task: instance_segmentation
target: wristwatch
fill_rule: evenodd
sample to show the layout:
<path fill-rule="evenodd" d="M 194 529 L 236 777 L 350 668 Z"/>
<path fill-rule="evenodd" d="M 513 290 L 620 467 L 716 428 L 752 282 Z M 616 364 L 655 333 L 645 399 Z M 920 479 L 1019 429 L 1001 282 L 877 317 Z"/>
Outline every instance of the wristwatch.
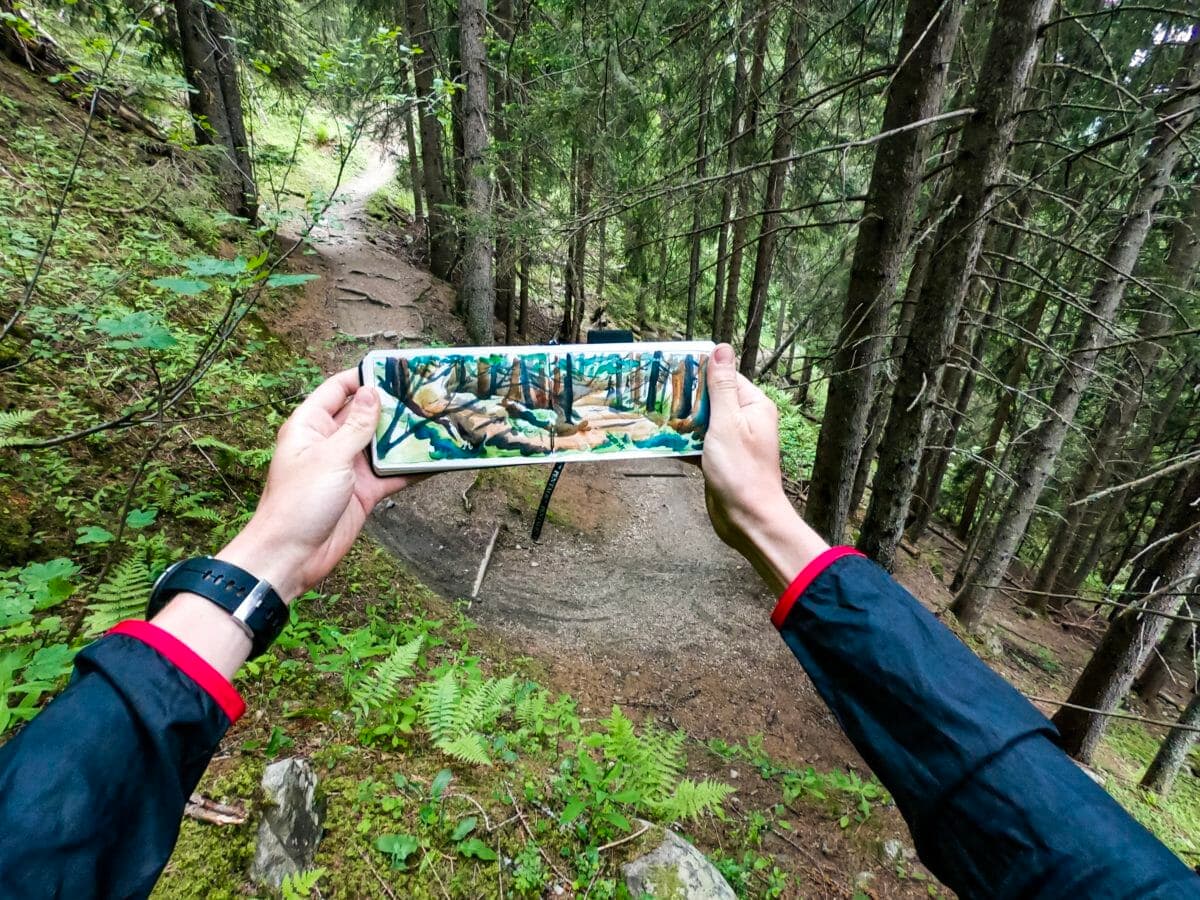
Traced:
<path fill-rule="evenodd" d="M 146 612 L 147 621 L 160 612 L 177 593 L 188 592 L 202 596 L 228 612 L 252 642 L 250 660 L 262 655 L 281 632 L 289 618 L 288 609 L 271 584 L 229 563 L 209 557 L 197 557 L 180 561 L 168 567 L 154 584 Z"/>

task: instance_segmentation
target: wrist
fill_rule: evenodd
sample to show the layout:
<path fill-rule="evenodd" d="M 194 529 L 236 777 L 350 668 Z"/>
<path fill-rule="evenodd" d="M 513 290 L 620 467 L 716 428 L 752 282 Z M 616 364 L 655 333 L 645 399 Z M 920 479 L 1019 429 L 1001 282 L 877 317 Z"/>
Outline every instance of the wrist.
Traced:
<path fill-rule="evenodd" d="M 744 533 L 753 550 L 751 562 L 776 595 L 780 594 L 805 566 L 828 548 L 828 544 L 806 524 L 782 492 L 780 496 L 758 508 L 744 528 Z"/>
<path fill-rule="evenodd" d="M 307 589 L 300 575 L 305 556 L 299 551 L 289 548 L 287 542 L 271 538 L 255 526 L 255 522 L 251 520 L 250 524 L 213 557 L 237 566 L 259 579 L 269 583 L 285 604 L 289 604 Z"/>

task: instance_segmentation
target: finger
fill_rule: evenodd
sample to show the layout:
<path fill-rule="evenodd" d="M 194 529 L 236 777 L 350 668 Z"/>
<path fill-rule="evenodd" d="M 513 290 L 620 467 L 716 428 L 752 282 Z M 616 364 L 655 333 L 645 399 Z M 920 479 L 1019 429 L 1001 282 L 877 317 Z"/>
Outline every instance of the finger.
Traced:
<path fill-rule="evenodd" d="M 737 397 L 739 405 L 743 407 L 759 404 L 773 404 L 769 397 L 756 385 L 742 374 L 737 373 Z"/>
<path fill-rule="evenodd" d="M 358 369 L 350 368 L 331 376 L 315 389 L 297 409 L 293 415 L 300 419 L 322 411 L 330 416 L 334 416 L 359 389 Z"/>
<path fill-rule="evenodd" d="M 707 367 L 707 387 L 713 417 L 716 421 L 736 414 L 740 407 L 738 374 L 734 362 L 734 354 L 731 346 L 723 343 L 718 345 L 711 354 Z"/>
<path fill-rule="evenodd" d="M 373 387 L 365 386 L 358 389 L 338 428 L 327 440 L 327 445 L 336 460 L 350 460 L 367 446 L 374 435 L 380 411 L 380 404 L 377 392 Z"/>

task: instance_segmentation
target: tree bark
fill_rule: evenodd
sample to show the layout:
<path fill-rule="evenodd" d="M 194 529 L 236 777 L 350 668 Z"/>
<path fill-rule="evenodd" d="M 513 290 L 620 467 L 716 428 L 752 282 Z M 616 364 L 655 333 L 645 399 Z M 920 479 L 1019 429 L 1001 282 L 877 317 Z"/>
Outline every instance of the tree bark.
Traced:
<path fill-rule="evenodd" d="M 442 126 L 434 106 L 434 81 L 436 66 L 436 43 L 429 27 L 425 0 L 405 0 L 408 29 L 414 46 L 423 51 L 412 58 L 413 73 L 418 99 L 423 185 L 427 208 L 429 251 L 431 272 L 440 279 L 450 280 L 455 260 L 455 244 L 447 213 L 449 201 L 443 167 Z"/>
<path fill-rule="evenodd" d="M 489 147 L 488 112 L 488 90 L 486 78 L 486 53 L 484 42 L 486 23 L 485 0 L 460 0 L 458 17 L 461 58 L 466 86 L 462 100 L 466 210 L 468 221 L 465 236 L 461 295 L 466 317 L 468 337 L 476 344 L 485 346 L 493 342 L 493 324 L 496 301 L 493 276 L 492 201 L 492 186 L 486 158 Z"/>
<path fill-rule="evenodd" d="M 1165 523 L 1165 535 L 1174 537 L 1159 546 L 1135 577 L 1122 599 L 1141 608 L 1124 610 L 1114 618 L 1097 648 L 1075 684 L 1066 702 L 1075 705 L 1107 712 L 1115 708 L 1124 696 L 1166 627 L 1168 620 L 1154 613 L 1171 611 L 1181 604 L 1177 593 L 1200 571 L 1200 495 L 1200 468 L 1180 484 L 1182 501 Z M 1061 736 L 1060 743 L 1066 752 L 1085 763 L 1090 761 L 1107 725 L 1107 717 L 1063 706 L 1052 719 Z"/>
<path fill-rule="evenodd" d="M 1173 318 L 1170 311 L 1162 309 L 1159 297 L 1147 296 L 1136 335 L 1143 340 L 1131 347 L 1126 357 L 1124 377 L 1116 378 L 1091 454 L 1081 465 L 1068 499 L 1080 499 L 1092 493 L 1112 464 L 1114 452 L 1125 439 L 1146 396 L 1146 388 L 1166 348 L 1162 342 L 1147 339 L 1169 330 Z M 1065 588 L 1074 580 L 1074 565 L 1079 563 L 1079 545 L 1087 546 L 1088 529 L 1080 528 L 1089 507 L 1067 505 L 1035 584 L 1036 591 L 1066 594 Z M 1195 271 L 1200 262 L 1200 188 L 1193 186 L 1189 214 L 1176 223 L 1167 263 L 1167 279 L 1182 299 L 1195 279 Z M 1061 608 L 1067 604 L 1065 597 L 1051 599 L 1050 606 Z"/>
<path fill-rule="evenodd" d="M 746 327 L 739 367 L 742 374 L 752 379 L 757 371 L 757 360 L 777 241 L 777 233 L 782 217 L 780 212 L 788 168 L 786 157 L 791 154 L 795 96 L 799 81 L 801 48 L 807 29 L 803 0 L 792 0 L 779 92 L 779 105 L 771 151 L 772 162 L 768 170 L 749 301 Z"/>
<path fill-rule="evenodd" d="M 754 0 L 743 0 L 740 18 L 734 37 L 735 71 L 731 94 L 729 127 L 726 140 L 726 152 L 727 156 L 726 175 L 722 185 L 722 199 L 718 225 L 718 238 L 712 320 L 712 340 L 720 340 L 724 302 L 725 280 L 728 253 L 729 221 L 731 217 L 735 183 L 733 173 L 738 167 L 739 137 L 746 96 L 746 82 L 749 76 L 746 64 L 746 54 L 742 51 L 741 43 L 754 18 Z"/>
<path fill-rule="evenodd" d="M 497 217 L 495 266 L 496 270 L 495 285 L 497 313 L 503 316 L 505 324 L 505 344 L 511 344 L 515 341 L 517 325 L 516 260 L 509 227 L 516 192 L 513 174 L 518 164 L 508 125 L 508 109 L 512 93 L 507 67 L 494 66 L 493 71 L 493 130 L 500 160 L 497 175 L 498 198 L 505 215 Z M 495 0 L 494 15 L 496 39 L 507 47 L 513 36 L 513 0 Z"/>
<path fill-rule="evenodd" d="M 210 163 L 223 204 L 228 212 L 255 222 L 257 217 L 258 197 L 243 115 L 236 52 L 232 39 L 233 29 L 222 8 L 196 0 L 174 0 L 183 74 L 189 85 L 188 100 L 197 145 L 216 147 Z"/>
<path fill-rule="evenodd" d="M 874 160 L 868 194 L 858 232 L 838 339 L 832 362 L 826 409 L 834 412 L 823 420 L 818 440 L 806 516 L 810 524 L 831 543 L 840 542 L 850 512 L 854 484 L 868 429 L 868 414 L 878 379 L 879 359 L 886 341 L 887 319 L 909 240 L 931 128 L 920 128 L 898 134 L 880 143 Z M 909 0 L 897 53 L 897 68 L 889 87 L 881 130 L 886 132 L 933 115 L 940 111 L 948 71 L 964 5 L 933 0 Z"/>
<path fill-rule="evenodd" d="M 1179 718 L 1177 726 L 1171 729 L 1151 762 L 1140 783 L 1142 787 L 1164 797 L 1170 793 L 1175 779 L 1199 735 L 1195 729 L 1200 726 L 1200 692 L 1196 692 Z"/>
<path fill-rule="evenodd" d="M 936 265 L 932 266 L 914 312 L 912 336 L 905 349 L 885 430 L 871 496 L 858 547 L 890 570 L 907 514 L 918 462 L 926 441 L 932 408 L 955 332 L 963 300 L 979 256 L 986 225 L 1015 130 L 1018 110 L 1038 51 L 1042 27 L 1048 17 L 1053 0 L 999 0 L 973 100 L 975 112 L 964 127 L 947 191 L 955 205 L 940 223 L 935 244 Z"/>
<path fill-rule="evenodd" d="M 1055 388 L 1048 417 L 1034 433 L 995 532 L 975 572 L 954 601 L 952 610 L 968 629 L 977 627 L 1000 579 L 1005 575 L 1076 413 L 1083 393 L 1092 379 L 1100 350 L 1113 322 L 1154 217 L 1155 208 L 1162 197 L 1183 146 L 1179 134 L 1190 126 L 1196 112 L 1196 95 L 1187 87 L 1200 77 L 1200 28 L 1195 28 L 1176 82 L 1181 88 L 1160 109 L 1160 121 L 1141 168 L 1138 186 L 1131 198 L 1124 218 L 1108 250 L 1089 302 L 1089 313 L 1082 318 L 1073 346 Z"/>
<path fill-rule="evenodd" d="M 743 173 L 734 177 L 736 201 L 732 211 L 725 292 L 720 320 L 719 341 L 732 342 L 737 323 L 742 264 L 750 218 L 748 214 L 751 200 L 752 180 L 750 173 Z M 765 9 L 760 11 L 755 30 L 752 62 L 748 83 L 748 95 L 745 105 L 745 120 L 736 142 L 739 146 L 738 159 L 745 162 L 746 151 L 752 148 L 756 134 L 769 32 L 769 12 Z"/>
<path fill-rule="evenodd" d="M 1181 684 L 1192 691 L 1197 689 L 1195 655 L 1187 649 L 1196 636 L 1196 624 L 1187 618 L 1195 618 L 1195 608 L 1185 600 L 1179 611 L 1181 617 L 1171 621 L 1159 645 L 1151 654 L 1133 686 L 1133 690 L 1147 704 L 1152 703 L 1171 680 L 1176 677 L 1171 668 L 1172 660 L 1179 656 L 1185 656 Z M 1200 585 L 1194 580 L 1190 590 L 1194 595 Z"/>
<path fill-rule="evenodd" d="M 685 335 L 685 340 L 693 340 L 696 326 L 702 243 L 702 226 L 704 217 L 705 191 L 697 190 L 694 196 L 690 246 Z M 710 79 L 706 70 L 700 82 L 700 102 L 697 129 L 695 175 L 698 182 L 706 175 L 707 163 L 706 139 L 711 91 Z"/>

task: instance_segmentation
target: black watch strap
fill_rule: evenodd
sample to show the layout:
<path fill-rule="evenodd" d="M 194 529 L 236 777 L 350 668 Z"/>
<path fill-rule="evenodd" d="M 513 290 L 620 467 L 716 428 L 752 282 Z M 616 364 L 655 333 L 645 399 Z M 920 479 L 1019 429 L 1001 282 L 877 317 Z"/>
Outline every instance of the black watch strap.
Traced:
<path fill-rule="evenodd" d="M 198 557 L 177 562 L 167 569 L 153 587 L 145 618 L 152 619 L 177 593 L 188 592 L 204 597 L 228 612 L 243 629 L 252 642 L 251 659 L 261 656 L 278 636 L 289 620 L 288 608 L 270 584 L 229 563 L 208 557 Z"/>

